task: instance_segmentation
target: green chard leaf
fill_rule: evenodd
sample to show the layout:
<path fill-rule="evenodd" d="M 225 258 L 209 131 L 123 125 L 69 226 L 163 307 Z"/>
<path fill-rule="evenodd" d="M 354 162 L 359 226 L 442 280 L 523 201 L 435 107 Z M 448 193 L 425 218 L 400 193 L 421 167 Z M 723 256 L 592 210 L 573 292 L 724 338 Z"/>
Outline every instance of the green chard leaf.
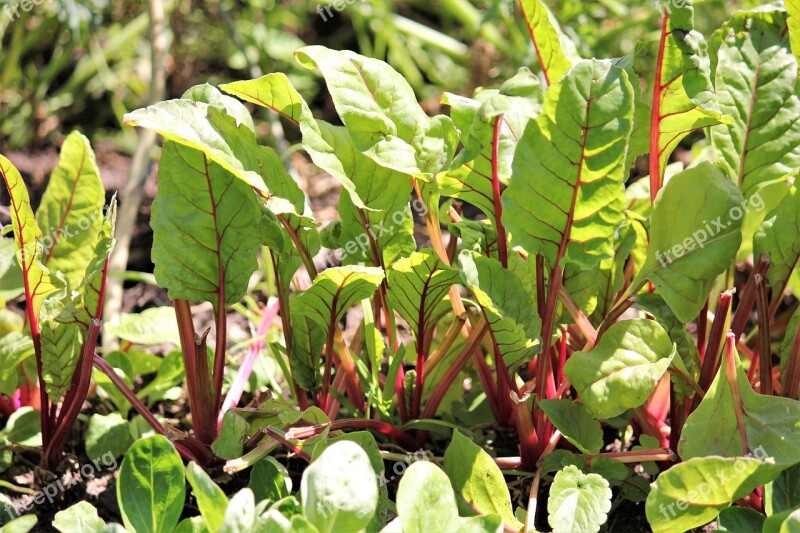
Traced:
<path fill-rule="evenodd" d="M 442 103 L 449 105 L 451 116 L 460 133 L 460 139 L 464 147 L 454 161 L 451 169 L 438 175 L 436 179 L 438 192 L 473 204 L 485 214 L 493 226 L 497 226 L 493 187 L 493 142 L 495 121 L 500 120 L 498 136 L 498 159 L 497 163 L 498 177 L 502 185 L 507 185 L 510 178 L 515 150 L 528 122 L 539 114 L 542 104 L 542 91 L 538 81 L 528 69 L 520 69 L 519 73 L 497 90 L 487 90 L 479 93 L 472 99 L 445 93 Z"/>
<path fill-rule="evenodd" d="M 541 68 L 549 86 L 562 79 L 571 66 L 573 62 L 577 61 L 577 55 L 572 44 L 562 32 L 555 21 L 546 4 L 543 0 L 520 0 L 519 3 L 526 21 L 533 43 L 535 47 Z"/>
<path fill-rule="evenodd" d="M 445 116 L 428 117 L 418 104 L 412 88 L 398 72 L 382 61 L 365 57 L 350 51 L 336 51 L 320 46 L 309 46 L 296 51 L 296 58 L 300 65 L 311 70 L 319 69 L 325 79 L 337 111 L 358 150 L 382 166 L 429 181 L 431 176 L 445 169 L 450 164 L 458 142 L 456 129 L 451 119 Z"/>
<path fill-rule="evenodd" d="M 785 0 L 785 3 L 788 16 L 788 27 L 790 36 L 791 48 L 798 62 L 800 62 L 800 0 Z"/>
<path fill-rule="evenodd" d="M 154 435 L 136 441 L 127 452 L 121 466 L 117 486 L 117 498 L 124 523 L 127 529 L 140 533 L 170 533 L 178 523 L 184 506 L 185 488 L 183 461 L 174 446 L 164 436 Z"/>
<path fill-rule="evenodd" d="M 625 177 L 624 164 L 628 140 L 632 129 L 633 93 L 625 71 L 607 61 L 588 60 L 575 65 L 564 78 L 547 90 L 543 113 L 527 126 L 514 157 L 514 177 L 503 195 L 504 221 L 511 233 L 512 243 L 520 245 L 532 255 L 541 253 L 551 268 L 562 259 L 589 268 L 595 268 L 601 260 L 612 256 L 614 232 L 623 219 L 625 201 L 623 184 Z"/>
<path fill-rule="evenodd" d="M 307 104 L 283 73 L 275 73 L 256 79 L 223 85 L 222 89 L 246 101 L 274 110 L 299 126 L 303 139 L 303 146 L 317 166 L 329 173 L 339 181 L 348 194 L 342 195 L 339 208 L 342 221 L 340 240 L 344 249 L 342 259 L 344 264 L 375 263 L 369 242 L 374 240 L 382 254 L 383 264 L 389 266 L 397 257 L 414 251 L 413 224 L 407 206 L 412 184 L 405 174 L 381 166 L 357 150 L 347 130 L 314 118 Z"/>
<path fill-rule="evenodd" d="M 646 514 L 649 523 L 655 533 L 681 533 L 710 522 L 723 510 L 739 499 L 752 492 L 754 488 L 765 484 L 775 478 L 783 467 L 752 457 L 727 458 L 711 456 L 693 458 L 673 466 L 658 476 L 646 501 Z"/>
<path fill-rule="evenodd" d="M 582 404 L 575 403 L 570 400 L 540 400 L 539 405 L 553 424 L 562 434 L 571 443 L 584 453 L 589 454 L 597 454 L 603 446 L 603 435 L 601 426 L 588 412 Z"/>
<path fill-rule="evenodd" d="M 413 463 L 405 472 L 400 481 L 397 494 L 397 509 L 402 533 L 426 533 L 431 531 L 454 532 L 458 530 L 456 524 L 459 520 L 456 499 L 448 477 L 439 467 L 430 462 L 423 461 Z"/>
<path fill-rule="evenodd" d="M 474 443 L 467 437 L 456 430 L 444 456 L 444 469 L 456 492 L 481 514 L 495 514 L 501 516 L 506 526 L 514 530 L 520 530 L 523 526 L 514 516 L 509 491 L 502 473 L 491 457 L 479 446 Z"/>
<path fill-rule="evenodd" d="M 244 294 L 251 275 L 257 267 L 256 255 L 261 245 L 255 229 L 262 217 L 257 198 L 251 189 L 238 181 L 233 174 L 209 160 L 205 153 L 167 140 L 164 147 L 159 168 L 159 193 L 153 205 L 151 225 L 154 235 L 152 255 L 155 266 L 155 274 L 160 286 L 167 288 L 170 298 L 212 302 L 215 306 L 235 304 Z"/>
<path fill-rule="evenodd" d="M 608 481 L 598 474 L 585 474 L 575 466 L 569 465 L 557 473 L 551 486 L 548 504 L 548 521 L 555 533 L 595 533 L 600 531 L 600 526 L 606 522 L 608 513 L 611 508 L 611 501 L 612 493 Z"/>
<path fill-rule="evenodd" d="M 635 319 L 616 323 L 609 328 L 591 352 L 577 352 L 570 357 L 564 367 L 564 373 L 573 384 L 578 392 L 581 402 L 595 418 L 605 419 L 620 415 L 627 409 L 638 407 L 644 403 L 674 358 L 676 351 L 675 346 L 666 331 L 655 320 Z"/>
<path fill-rule="evenodd" d="M 461 273 L 465 284 L 472 292 L 487 320 L 492 338 L 509 370 L 529 359 L 537 349 L 541 332 L 541 322 L 536 310 L 536 303 L 514 271 L 503 268 L 499 261 L 465 250 L 460 254 Z"/>
<path fill-rule="evenodd" d="M 443 303 L 452 286 L 459 282 L 458 271 L 447 266 L 432 249 L 424 249 L 396 262 L 387 272 L 388 301 L 411 326 L 418 343 L 422 342 L 426 331 L 433 326 L 447 304 Z"/>
<path fill-rule="evenodd" d="M 800 169 L 800 100 L 795 92 L 798 74 L 797 62 L 791 52 L 787 36 L 785 14 L 782 10 L 762 10 L 737 13 L 720 31 L 724 40 L 717 54 L 716 88 L 721 110 L 733 119 L 731 123 L 710 128 L 713 146 L 723 169 L 739 186 L 745 197 L 750 197 L 759 187 L 785 178 Z"/>
<path fill-rule="evenodd" d="M 722 172 L 719 168 L 708 163 L 704 163 L 673 176 L 659 192 L 654 205 L 646 260 L 631 286 L 630 293 L 642 287 L 647 279 L 651 280 L 679 320 L 684 324 L 694 320 L 704 305 L 716 277 L 729 267 L 741 243 L 741 219 L 747 206 L 738 188 Z"/>
<path fill-rule="evenodd" d="M 298 315 L 308 317 L 327 330 L 340 321 L 348 309 L 360 301 L 372 296 L 380 285 L 384 278 L 384 273 L 380 268 L 370 267 L 347 266 L 331 268 L 324 271 L 316 277 L 311 287 L 300 293 L 293 299 L 293 307 Z"/>
<path fill-rule="evenodd" d="M 737 361 L 737 385 L 742 404 L 743 418 L 747 438 L 748 450 L 754 456 L 763 459 L 768 457 L 775 463 L 785 467 L 800 463 L 800 402 L 786 398 L 762 395 L 755 392 Z M 728 457 L 737 457 L 745 454 L 744 444 L 736 420 L 736 407 L 730 384 L 732 378 L 723 363 L 714 381 L 698 407 L 686 420 L 678 447 L 678 452 L 682 459 L 718 455 Z"/>
<path fill-rule="evenodd" d="M 196 499 L 199 510 L 208 531 L 219 531 L 223 521 L 228 505 L 228 498 L 222 490 L 196 462 L 190 462 L 186 470 L 186 477 L 192 488 L 192 492 Z"/>
<path fill-rule="evenodd" d="M 659 52 L 660 67 L 656 72 L 661 74 L 656 81 L 653 112 L 658 131 L 651 131 L 651 136 L 657 136 L 657 145 L 651 145 L 651 152 L 658 150 L 658 182 L 661 183 L 669 158 L 676 147 L 689 133 L 704 128 L 731 121 L 721 114 L 713 89 L 710 77 L 710 61 L 707 54 L 707 46 L 702 34 L 694 30 L 694 9 L 692 0 L 686 0 L 679 4 L 660 0 L 666 13 Z"/>
<path fill-rule="evenodd" d="M 312 393 L 318 391 L 322 383 L 322 373 L 321 360 L 326 341 L 326 328 L 311 318 L 298 312 L 297 296 L 290 302 L 292 331 L 291 350 L 289 354 L 289 359 L 293 378 L 301 388 Z"/>
<path fill-rule="evenodd" d="M 25 293 L 29 308 L 28 315 L 32 318 L 31 329 L 38 334 L 39 327 L 38 323 L 40 310 L 45 297 L 57 290 L 60 285 L 59 281 L 50 275 L 49 270 L 43 265 L 44 249 L 41 241 L 43 237 L 42 232 L 38 225 L 32 209 L 28 192 L 19 172 L 8 159 L 0 154 L 0 171 L 11 200 L 12 222 L 17 260 L 20 264 L 25 285 Z"/>
<path fill-rule="evenodd" d="M 773 289 L 773 298 L 781 297 L 800 259 L 800 193 L 794 185 L 774 211 L 768 214 L 766 218 L 759 227 L 754 237 L 754 257 L 768 256 L 770 260 L 770 265 L 766 275 L 769 284 Z"/>
<path fill-rule="evenodd" d="M 96 239 L 103 221 L 103 208 L 105 200 L 105 190 L 100 177 L 94 154 L 87 138 L 77 132 L 72 132 L 66 139 L 61 149 L 59 164 L 53 172 L 36 214 L 37 223 L 44 233 L 41 240 L 44 249 L 42 262 L 52 272 L 60 271 L 65 275 L 69 288 L 77 289 L 93 256 Z"/>
<path fill-rule="evenodd" d="M 379 497 L 377 477 L 366 452 L 355 442 L 343 440 L 328 446 L 303 473 L 300 491 L 305 516 L 317 529 L 320 533 L 329 533 L 341 531 L 360 531 L 372 521 L 377 509 Z"/>
<path fill-rule="evenodd" d="M 86 501 L 82 501 L 62 511 L 56 513 L 52 524 L 60 533 L 95 533 L 105 526 L 105 522 L 99 517 L 97 510 L 93 505 Z"/>

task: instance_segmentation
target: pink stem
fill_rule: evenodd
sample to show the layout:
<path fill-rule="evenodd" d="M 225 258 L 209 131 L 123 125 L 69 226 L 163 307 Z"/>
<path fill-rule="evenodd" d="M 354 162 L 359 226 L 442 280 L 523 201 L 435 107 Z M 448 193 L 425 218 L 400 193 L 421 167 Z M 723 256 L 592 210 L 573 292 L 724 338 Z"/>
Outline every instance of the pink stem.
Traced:
<path fill-rule="evenodd" d="M 263 311 L 262 318 L 256 333 L 257 340 L 251 344 L 247 355 L 239 369 L 230 387 L 219 412 L 217 424 L 219 429 L 221 426 L 224 414 L 231 408 L 237 406 L 244 391 L 245 384 L 248 382 L 253 370 L 254 365 L 265 344 L 264 337 L 268 331 L 277 315 L 280 307 L 277 300 Z"/>

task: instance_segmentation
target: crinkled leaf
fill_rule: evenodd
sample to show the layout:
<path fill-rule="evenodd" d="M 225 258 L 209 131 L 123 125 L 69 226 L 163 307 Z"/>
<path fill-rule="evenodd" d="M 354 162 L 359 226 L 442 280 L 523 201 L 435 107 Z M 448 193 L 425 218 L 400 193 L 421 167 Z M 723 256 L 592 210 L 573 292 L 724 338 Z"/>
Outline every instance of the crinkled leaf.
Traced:
<path fill-rule="evenodd" d="M 569 400 L 542 400 L 538 404 L 553 424 L 567 440 L 584 453 L 589 454 L 597 454 L 603 446 L 603 433 L 599 423 L 591 416 L 583 405 Z"/>
<path fill-rule="evenodd" d="M 769 456 L 776 463 L 785 467 L 800 462 L 800 402 L 786 398 L 761 395 L 755 392 L 750 385 L 746 375 L 737 362 L 737 384 L 742 403 L 743 416 L 749 449 L 756 457 L 763 458 Z M 745 453 L 741 435 L 736 422 L 735 406 L 726 365 L 723 364 L 701 403 L 685 421 L 677 451 L 682 459 L 715 455 L 737 457 Z"/>
<path fill-rule="evenodd" d="M 469 504 L 482 514 L 495 514 L 501 516 L 504 523 L 510 528 L 517 530 L 522 529 L 522 524 L 514 517 L 508 488 L 502 473 L 494 461 L 484 450 L 458 431 L 454 431 L 452 439 L 445 453 L 443 467 L 455 490 Z"/>
<path fill-rule="evenodd" d="M 663 35 L 663 63 L 655 89 L 658 105 L 651 111 L 657 115 L 658 131 L 650 133 L 658 135 L 659 184 L 672 152 L 690 132 L 729 121 L 720 112 L 710 79 L 710 61 L 707 54 L 707 46 L 702 34 L 694 30 L 694 9 L 692 0 L 683 1 L 679 4 L 661 0 L 667 14 L 666 31 Z"/>
<path fill-rule="evenodd" d="M 170 533 L 178 523 L 184 507 L 185 487 L 183 461 L 174 446 L 162 435 L 154 435 L 136 441 L 127 452 L 121 466 L 117 486 L 117 497 L 121 514 L 127 529 L 142 533 Z"/>
<path fill-rule="evenodd" d="M 607 515 L 611 508 L 611 500 L 612 492 L 607 481 L 602 476 L 595 474 L 585 474 L 574 466 L 568 466 L 557 473 L 550 488 L 548 504 L 548 522 L 553 529 L 553 533 L 596 533 L 607 520 Z"/>
<path fill-rule="evenodd" d="M 536 303 L 525 289 L 522 282 L 513 271 L 503 268 L 499 261 L 465 250 L 459 257 L 462 276 L 466 285 L 472 292 L 476 300 L 481 307 L 489 325 L 490 333 L 507 366 L 511 368 L 523 362 L 534 353 L 541 333 L 541 322 L 536 311 Z"/>
<path fill-rule="evenodd" d="M 513 165 L 514 177 L 503 195 L 504 221 L 512 236 L 512 242 L 520 245 L 532 255 L 541 253 L 551 268 L 560 258 L 592 269 L 602 260 L 612 256 L 614 231 L 622 221 L 625 201 L 623 183 L 625 179 L 624 161 L 632 125 L 633 105 L 633 92 L 625 72 L 608 61 L 589 60 L 580 62 L 560 81 L 554 84 L 545 95 L 544 111 L 536 120 L 529 123 L 516 151 Z"/>
<path fill-rule="evenodd" d="M 510 178 L 514 152 L 529 120 L 540 114 L 542 103 L 542 92 L 538 80 L 526 69 L 521 69 L 518 74 L 497 90 L 487 90 L 479 93 L 472 99 L 445 93 L 443 103 L 451 106 L 450 114 L 460 133 L 460 139 L 464 147 L 453 162 L 451 169 L 436 177 L 438 193 L 471 203 L 480 209 L 492 224 L 496 224 L 493 187 L 493 142 L 495 121 L 500 119 L 497 169 L 500 182 L 506 186 Z"/>
<path fill-rule="evenodd" d="M 711 456 L 694 458 L 675 465 L 659 475 L 652 487 L 646 503 L 646 514 L 649 523 L 655 533 L 680 533 L 708 523 L 733 502 L 749 494 L 755 487 L 763 485 L 776 477 L 783 467 L 751 457 L 724 458 Z"/>
<path fill-rule="evenodd" d="M 237 303 L 246 290 L 250 276 L 257 267 L 256 255 L 261 244 L 254 228 L 258 227 L 261 215 L 256 196 L 229 172 L 210 161 L 204 153 L 172 142 L 165 142 L 159 169 L 159 193 L 153 205 L 152 225 L 154 236 L 152 254 L 155 265 L 155 274 L 160 286 L 167 288 L 170 298 L 212 302 L 216 306 Z"/>
<path fill-rule="evenodd" d="M 387 272 L 388 301 L 412 327 L 418 342 L 422 342 L 422 338 L 438 316 L 437 310 L 441 308 L 443 300 L 453 285 L 459 282 L 459 272 L 445 264 L 432 249 L 424 249 L 398 261 Z"/>
<path fill-rule="evenodd" d="M 361 300 L 371 297 L 375 292 L 383 280 L 384 274 L 380 268 L 368 267 L 347 266 L 327 269 L 316 277 L 311 287 L 296 296 L 292 303 L 294 309 L 298 315 L 310 318 L 326 330 L 339 322 L 347 310 Z"/>
<path fill-rule="evenodd" d="M 292 316 L 292 335 L 291 350 L 289 354 L 292 375 L 302 389 L 314 393 L 320 388 L 322 381 L 321 360 L 326 340 L 326 330 L 317 322 L 308 316 L 299 312 L 296 297 L 290 304 Z"/>
<path fill-rule="evenodd" d="M 89 140 L 77 131 L 67 136 L 61 149 L 59 163 L 51 175 L 46 189 L 36 214 L 36 220 L 44 235 L 41 241 L 44 249 L 42 261 L 51 272 L 62 271 L 70 288 L 77 289 L 94 254 L 96 239 L 104 218 L 102 210 L 105 200 L 105 191 Z"/>
<path fill-rule="evenodd" d="M 37 323 L 30 326 L 38 332 L 38 320 L 40 308 L 45 297 L 57 290 L 59 283 L 42 264 L 44 250 L 41 241 L 43 234 L 38 225 L 32 209 L 27 189 L 18 171 L 8 159 L 0 155 L 0 174 L 3 178 L 11 200 L 12 225 L 16 250 L 16 257 L 21 267 L 25 286 L 25 292 L 28 305 L 32 306 L 32 315 Z"/>
<path fill-rule="evenodd" d="M 77 322 L 71 321 L 63 322 L 56 318 L 43 320 L 41 327 L 41 352 L 43 378 L 48 396 L 54 399 L 60 398 L 67 391 L 71 384 L 73 375 L 81 355 L 84 333 L 82 327 Z"/>
<path fill-rule="evenodd" d="M 418 104 L 413 89 L 399 73 L 382 61 L 365 57 L 350 51 L 336 51 L 320 46 L 308 46 L 296 52 L 297 61 L 307 69 L 319 69 L 325 79 L 335 106 L 357 149 L 382 166 L 426 179 L 444 169 L 451 162 L 457 143 L 456 129 L 448 116 L 428 117 Z"/>
<path fill-rule="evenodd" d="M 609 328 L 591 352 L 577 352 L 569 358 L 564 368 L 565 374 L 578 391 L 580 401 L 595 418 L 605 419 L 620 415 L 626 410 L 643 404 L 669 366 L 676 352 L 675 346 L 665 330 L 655 320 L 635 319 L 616 323 Z"/>
<path fill-rule="evenodd" d="M 791 48 L 798 62 L 800 62 L 800 0 L 785 0 L 785 3 L 788 16 L 788 27 L 790 35 Z"/>
<path fill-rule="evenodd" d="M 729 267 L 741 243 L 741 216 L 737 217 L 744 199 L 736 186 L 722 172 L 719 168 L 708 163 L 703 163 L 671 178 L 659 193 L 654 204 L 647 257 L 631 287 L 639 289 L 649 278 L 680 321 L 685 324 L 695 319 L 705 303 L 715 278 Z"/>
<path fill-rule="evenodd" d="M 378 486 L 376 474 L 371 465 L 369 456 L 359 445 L 351 441 L 345 440 L 331 444 L 303 473 L 300 491 L 305 517 L 322 533 L 329 533 L 341 531 L 358 531 L 366 527 L 374 517 L 378 503 Z"/>
<path fill-rule="evenodd" d="M 573 45 L 561 31 L 543 0 L 520 0 L 520 5 L 536 50 L 540 65 L 547 81 L 550 85 L 559 81 L 566 73 L 576 58 Z"/>
<path fill-rule="evenodd" d="M 790 49 L 786 28 L 785 13 L 776 8 L 737 13 L 722 29 L 724 40 L 717 54 L 716 89 L 722 112 L 733 119 L 731 124 L 715 126 L 711 130 L 711 138 L 720 163 L 729 176 L 738 183 L 745 197 L 749 197 L 760 186 L 786 177 L 800 168 L 800 101 L 795 92 L 797 81 L 797 63 Z"/>

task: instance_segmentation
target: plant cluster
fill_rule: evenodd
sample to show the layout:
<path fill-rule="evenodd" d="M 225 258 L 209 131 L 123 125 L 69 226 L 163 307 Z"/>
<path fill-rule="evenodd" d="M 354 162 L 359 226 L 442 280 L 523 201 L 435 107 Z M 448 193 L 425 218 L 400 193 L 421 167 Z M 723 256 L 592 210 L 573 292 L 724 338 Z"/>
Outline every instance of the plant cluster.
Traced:
<path fill-rule="evenodd" d="M 799 288 L 800 196 L 792 181 L 800 166 L 800 101 L 797 94 L 800 50 L 800 2 L 793 0 L 738 12 L 708 39 L 695 30 L 692 1 L 664 3 L 655 74 L 647 92 L 636 73 L 637 57 L 581 59 L 541 0 L 519 1 L 537 52 L 541 77 L 525 68 L 496 88 L 478 90 L 472 97 L 444 94 L 449 115 L 428 116 L 404 77 L 383 61 L 320 46 L 305 46 L 294 54 L 300 67 L 322 74 L 342 126 L 319 120 L 285 74 L 189 90 L 184 96 L 129 113 L 124 123 L 155 131 L 164 138 L 152 215 L 154 276 L 174 304 L 180 350 L 164 358 L 151 385 L 134 392 L 135 369 L 148 366 L 131 346 L 103 357 L 95 355 L 114 208 L 91 230 L 43 246 L 47 226 L 65 230 L 105 201 L 87 140 L 71 134 L 36 215 L 17 171 L 2 157 L 0 169 L 12 199 L 13 243 L 28 310 L 25 330 L 0 339 L 6 357 L 2 377 L 10 414 L 39 387 L 44 466 L 57 467 L 65 438 L 87 396 L 92 364 L 99 370 L 97 381 L 120 409 L 133 409 L 160 435 L 139 440 L 128 450 L 119 475 L 118 495 L 125 527 L 135 531 L 489 531 L 599 531 L 624 499 L 643 503 L 653 531 L 686 531 L 712 521 L 733 531 L 792 530 L 800 519 L 800 334 L 796 309 L 785 296 Z M 243 102 L 273 111 L 298 128 L 309 159 L 341 183 L 340 221 L 320 229 L 278 152 L 259 143 L 252 117 Z M 260 349 L 228 377 L 228 312 L 246 298 L 253 278 L 263 269 L 276 303 L 261 311 L 263 337 L 277 315 L 282 334 L 270 344 L 274 398 L 256 395 L 246 407 L 237 407 Z M 400 480 L 395 504 L 381 480 L 389 453 L 379 450 L 375 435 L 407 451 L 436 447 L 440 435 L 452 436 L 439 468 L 430 462 L 414 463 Z M 182 368 L 192 427 L 173 427 L 149 410 L 180 380 Z M 290 475 L 269 454 L 280 447 L 307 462 L 298 498 L 291 495 Z M 250 486 L 229 499 L 205 472 L 235 474 L 252 466 Z M 530 478 L 528 504 L 514 508 L 503 474 Z M 191 303 L 211 305 L 215 335 L 196 329 Z M 202 514 L 179 524 L 185 493 L 187 478 Z M 670 159 L 682 142 L 698 138 L 689 166 Z M 627 184 L 633 162 L 646 154 L 650 178 Z M 323 247 L 339 251 L 334 266 L 320 270 L 314 260 Z M 493 457 L 458 430 L 470 427 L 474 439 L 494 449 Z M 425 222 L 425 246 L 415 231 L 415 216 Z"/>

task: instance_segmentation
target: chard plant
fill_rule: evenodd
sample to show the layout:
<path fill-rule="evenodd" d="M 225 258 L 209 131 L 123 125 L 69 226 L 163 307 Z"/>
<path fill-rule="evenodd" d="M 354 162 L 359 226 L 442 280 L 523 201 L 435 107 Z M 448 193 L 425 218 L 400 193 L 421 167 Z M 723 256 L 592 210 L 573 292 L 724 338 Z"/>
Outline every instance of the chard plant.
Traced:
<path fill-rule="evenodd" d="M 793 179 L 800 167 L 800 101 L 797 97 L 800 5 L 794 0 L 739 12 L 708 39 L 695 30 L 692 1 L 663 3 L 654 80 L 639 80 L 636 55 L 612 59 L 581 59 L 541 0 L 519 1 L 538 56 L 537 73 L 524 66 L 509 80 L 468 97 L 447 93 L 441 98 L 449 113 L 428 116 L 405 78 L 383 61 L 319 46 L 303 47 L 294 54 L 299 65 L 322 76 L 341 125 L 318 119 L 285 74 L 192 89 L 182 97 L 128 113 L 124 122 L 158 132 L 164 140 L 152 217 L 154 276 L 173 300 L 192 428 L 170 427 L 158 419 L 106 359 L 93 355 L 99 325 L 61 317 L 99 316 L 88 295 L 96 268 L 53 263 L 40 247 L 30 262 L 24 242 L 41 239 L 17 173 L 1 159 L 16 218 L 13 231 L 26 284 L 28 320 L 42 388 L 42 434 L 46 443 L 61 440 L 88 378 L 71 378 L 93 363 L 160 435 L 137 442 L 123 462 L 118 494 L 126 528 L 137 531 L 208 530 L 273 531 L 448 531 L 465 527 L 479 531 L 599 531 L 624 499 L 643 503 L 653 531 L 687 531 L 715 520 L 728 530 L 791 530 L 797 520 L 800 453 L 800 317 L 786 297 L 800 289 L 796 267 L 800 254 L 799 198 Z M 228 312 L 246 296 L 262 257 L 277 303 L 264 312 L 264 329 L 278 313 L 282 335 L 270 348 L 280 372 L 272 396 L 238 407 L 253 361 L 232 376 L 225 400 Z M 242 102 L 274 112 L 296 128 L 309 159 L 341 183 L 340 220 L 321 230 L 278 152 L 261 144 L 248 108 Z M 399 483 L 395 519 L 384 484 L 363 481 L 384 470 L 375 435 L 409 451 L 434 446 L 443 433 L 451 441 L 439 463 L 413 464 Z M 487 426 L 517 438 L 507 456 L 492 456 L 453 426 Z M 229 500 L 202 469 L 221 465 L 229 475 L 252 466 L 253 486 Z M 297 501 L 270 453 L 281 446 L 308 463 Z M 60 339 L 75 339 L 67 367 L 75 373 L 49 375 L 49 348 Z M 214 319 L 213 348 L 192 317 L 192 302 L 211 304 Z M 528 499 L 514 509 L 503 475 L 529 475 Z M 186 475 L 202 514 L 179 526 Z M 649 177 L 628 183 L 637 158 L 646 157 Z M 675 161 L 675 150 L 696 140 L 690 165 Z M 323 247 L 339 252 L 327 269 L 314 262 Z M 107 256 L 108 233 L 97 233 L 95 258 Z M 45 443 L 45 457 L 54 462 L 60 447 Z M 60 287 L 79 287 L 65 304 Z M 424 224 L 425 243 L 415 232 L 415 220 Z M 474 430 L 475 441 L 499 441 Z M 66 394 L 60 411 L 52 399 Z"/>
<path fill-rule="evenodd" d="M 0 156 L 0 170 L 11 201 L 11 223 L 8 227 L 14 244 L 5 248 L 15 254 L 19 266 L 26 311 L 24 331 L 9 333 L 0 340 L 8 356 L 4 360 L 2 393 L 16 399 L 11 408 L 21 408 L 19 388 L 26 390 L 27 403 L 36 406 L 40 413 L 43 465 L 53 470 L 61 461 L 65 442 L 89 391 L 94 353 L 98 338 L 108 270 L 108 259 L 112 249 L 115 200 L 105 210 L 105 192 L 89 141 L 77 131 L 65 139 L 58 165 L 52 174 L 38 209 L 34 213 L 28 192 L 19 172 L 7 158 Z M 35 375 L 26 378 L 24 369 L 27 359 L 35 361 Z M 38 389 L 38 398 L 30 398 L 30 391 Z"/>

